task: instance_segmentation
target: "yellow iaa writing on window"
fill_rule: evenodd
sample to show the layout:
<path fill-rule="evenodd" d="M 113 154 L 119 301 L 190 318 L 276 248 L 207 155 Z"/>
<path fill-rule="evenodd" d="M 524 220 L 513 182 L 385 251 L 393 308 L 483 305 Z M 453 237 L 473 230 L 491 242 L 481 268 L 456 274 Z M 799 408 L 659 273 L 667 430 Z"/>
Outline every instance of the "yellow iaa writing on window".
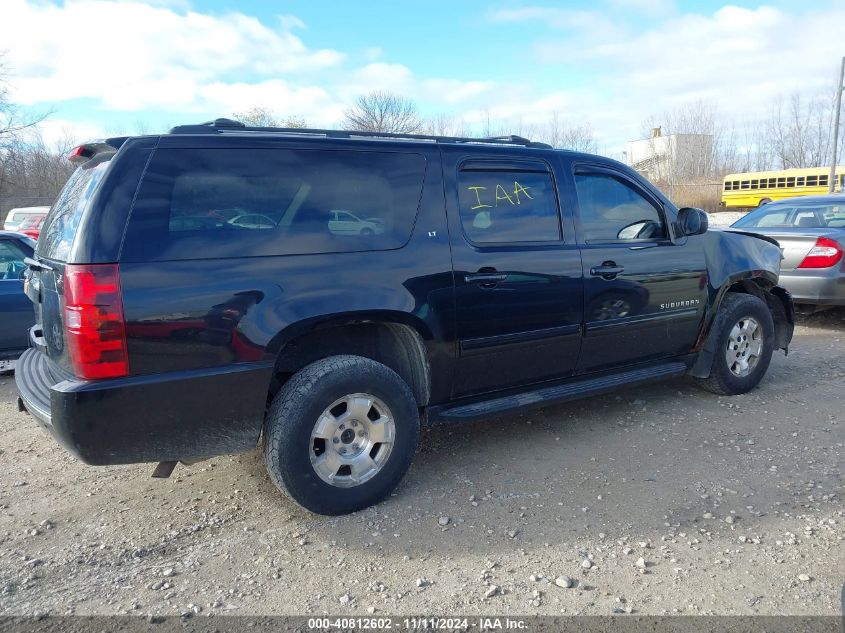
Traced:
<path fill-rule="evenodd" d="M 501 203 L 507 203 L 514 206 L 522 204 L 522 196 L 533 201 L 533 197 L 528 190 L 532 188 L 524 186 L 518 182 L 514 180 L 512 189 L 506 189 L 502 184 L 496 184 L 494 188 L 488 193 L 489 188 L 485 186 L 469 186 L 466 188 L 475 194 L 477 204 L 471 207 L 472 210 L 497 207 Z M 485 200 L 492 202 L 492 204 L 488 204 Z"/>

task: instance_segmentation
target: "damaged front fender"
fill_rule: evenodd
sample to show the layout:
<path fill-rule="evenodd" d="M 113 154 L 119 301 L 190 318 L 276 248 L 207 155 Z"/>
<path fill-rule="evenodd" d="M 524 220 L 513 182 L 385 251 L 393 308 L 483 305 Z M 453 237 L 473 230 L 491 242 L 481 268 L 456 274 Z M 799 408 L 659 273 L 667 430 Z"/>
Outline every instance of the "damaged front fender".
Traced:
<path fill-rule="evenodd" d="M 722 301 L 728 292 L 743 292 L 757 296 L 765 302 L 771 312 L 775 328 L 775 349 L 781 349 L 787 352 L 794 332 L 794 305 L 787 290 L 777 285 L 782 257 L 778 243 L 769 237 L 747 232 L 714 230 L 706 232 L 704 246 L 708 272 L 708 302 L 702 326 L 695 349 L 699 356 L 690 371 L 691 375 L 701 378 L 709 377 L 715 352 L 716 334 L 719 330 L 717 319 Z"/>

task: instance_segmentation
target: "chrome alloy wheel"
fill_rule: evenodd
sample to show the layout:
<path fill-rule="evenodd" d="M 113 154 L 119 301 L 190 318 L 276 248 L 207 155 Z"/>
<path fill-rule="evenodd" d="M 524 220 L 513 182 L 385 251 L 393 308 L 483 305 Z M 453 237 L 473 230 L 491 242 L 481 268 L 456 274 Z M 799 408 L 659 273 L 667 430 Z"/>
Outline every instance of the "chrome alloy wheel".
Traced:
<path fill-rule="evenodd" d="M 725 354 L 728 366 L 732 374 L 738 377 L 746 377 L 754 370 L 760 358 L 763 348 L 763 329 L 753 317 L 744 317 L 737 322 L 729 333 L 727 347 Z"/>
<path fill-rule="evenodd" d="M 393 447 L 395 436 L 395 422 L 389 409 L 380 399 L 368 394 L 356 393 L 342 397 L 326 408 L 317 421 L 311 434 L 309 453 L 312 466 L 319 477 L 325 482 L 333 486 L 345 488 L 357 486 L 369 480 L 380 472 L 387 461 Z"/>

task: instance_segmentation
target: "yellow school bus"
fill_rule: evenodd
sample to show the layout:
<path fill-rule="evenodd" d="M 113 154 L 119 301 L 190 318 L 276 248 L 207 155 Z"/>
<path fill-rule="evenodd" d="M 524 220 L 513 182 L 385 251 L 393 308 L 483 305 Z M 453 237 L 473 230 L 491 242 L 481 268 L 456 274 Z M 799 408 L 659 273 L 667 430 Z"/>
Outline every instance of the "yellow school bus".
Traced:
<path fill-rule="evenodd" d="M 728 208 L 733 207 L 747 208 L 760 206 L 769 202 L 790 197 L 825 194 L 829 192 L 829 183 L 830 167 L 818 167 L 814 168 L 798 168 L 775 171 L 729 174 L 724 179 L 721 205 Z M 845 167 L 836 167 L 836 175 L 837 185 L 834 190 L 841 192 L 845 190 Z"/>

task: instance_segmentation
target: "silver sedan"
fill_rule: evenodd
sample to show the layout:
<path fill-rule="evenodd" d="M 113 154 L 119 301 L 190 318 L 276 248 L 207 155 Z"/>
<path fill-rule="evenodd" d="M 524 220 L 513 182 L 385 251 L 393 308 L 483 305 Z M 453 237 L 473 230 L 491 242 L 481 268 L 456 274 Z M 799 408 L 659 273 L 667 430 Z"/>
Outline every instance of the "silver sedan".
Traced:
<path fill-rule="evenodd" d="M 845 259 L 842 254 L 845 243 L 845 194 L 834 194 L 825 196 L 810 196 L 786 199 L 768 204 L 748 214 L 731 225 L 730 229 L 754 232 L 774 238 L 780 244 L 783 255 L 780 282 L 793 296 L 795 303 L 819 306 L 845 305 Z"/>

